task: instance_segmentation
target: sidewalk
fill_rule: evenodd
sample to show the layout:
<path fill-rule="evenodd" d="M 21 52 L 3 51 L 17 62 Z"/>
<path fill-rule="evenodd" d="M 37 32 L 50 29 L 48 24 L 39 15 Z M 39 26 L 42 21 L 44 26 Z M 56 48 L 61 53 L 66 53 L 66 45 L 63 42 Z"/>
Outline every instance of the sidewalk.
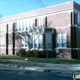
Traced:
<path fill-rule="evenodd" d="M 72 64 L 74 65 L 66 64 L 56 64 L 46 63 L 36 62 L 26 61 L 12 60 L 6 60 L 8 61 L 2 60 L 2 64 L 0 65 L 3 65 L 13 67 L 19 68 L 27 70 L 39 71 L 46 72 L 54 72 L 63 74 L 72 75 L 74 74 L 72 73 L 76 73 L 80 74 L 80 64 Z"/>

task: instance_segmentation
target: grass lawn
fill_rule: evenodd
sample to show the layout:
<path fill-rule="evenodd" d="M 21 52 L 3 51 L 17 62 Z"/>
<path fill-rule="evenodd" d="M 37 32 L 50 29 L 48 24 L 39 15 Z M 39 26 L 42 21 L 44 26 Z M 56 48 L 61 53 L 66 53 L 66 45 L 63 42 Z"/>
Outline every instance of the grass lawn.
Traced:
<path fill-rule="evenodd" d="M 29 57 L 24 57 L 12 56 L 0 56 L 0 59 L 7 60 L 24 60 L 25 62 L 25 58 L 29 59 L 28 60 L 28 61 L 41 62 L 53 63 L 58 64 L 80 64 L 80 60 L 78 59 L 70 59 L 72 60 L 68 59 L 63 59 L 51 58 L 46 59 L 48 58 L 37 58 Z"/>

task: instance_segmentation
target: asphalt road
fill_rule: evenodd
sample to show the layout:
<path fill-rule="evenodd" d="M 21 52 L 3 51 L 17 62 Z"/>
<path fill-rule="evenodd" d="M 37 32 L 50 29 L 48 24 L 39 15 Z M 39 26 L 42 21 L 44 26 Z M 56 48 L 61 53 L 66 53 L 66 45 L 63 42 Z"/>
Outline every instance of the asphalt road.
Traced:
<path fill-rule="evenodd" d="M 49 72 L 42 72 L 32 71 L 20 69 L 8 67 L 6 66 L 7 67 L 3 66 L 0 66 L 0 80 L 73 80 L 72 77 L 72 75 L 66 75 L 57 73 Z"/>

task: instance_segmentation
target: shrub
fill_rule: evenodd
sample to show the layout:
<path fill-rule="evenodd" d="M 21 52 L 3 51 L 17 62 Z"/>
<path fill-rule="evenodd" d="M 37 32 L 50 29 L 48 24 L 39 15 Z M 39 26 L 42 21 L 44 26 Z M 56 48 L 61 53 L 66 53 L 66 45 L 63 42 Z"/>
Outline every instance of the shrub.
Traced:
<path fill-rule="evenodd" d="M 25 52 L 27 51 L 24 49 L 19 50 L 16 54 L 18 55 L 16 56 L 27 57 L 33 57 L 40 58 L 44 58 L 44 55 L 42 51 L 34 50 Z"/>
<path fill-rule="evenodd" d="M 41 51 L 34 51 L 34 56 L 38 58 L 43 58 L 44 56 L 43 52 Z"/>
<path fill-rule="evenodd" d="M 34 57 L 34 55 L 33 51 L 28 51 L 27 53 L 27 57 Z"/>
<path fill-rule="evenodd" d="M 28 51 L 27 53 L 27 57 L 32 57 L 43 58 L 44 56 L 43 52 L 41 51 L 34 50 L 32 51 Z"/>
<path fill-rule="evenodd" d="M 17 52 L 16 55 L 19 56 L 19 52 Z"/>
<path fill-rule="evenodd" d="M 20 49 L 22 50 L 18 50 L 20 51 L 16 53 L 18 57 L 19 56 L 24 57 L 28 54 L 27 53 L 25 49 Z"/>

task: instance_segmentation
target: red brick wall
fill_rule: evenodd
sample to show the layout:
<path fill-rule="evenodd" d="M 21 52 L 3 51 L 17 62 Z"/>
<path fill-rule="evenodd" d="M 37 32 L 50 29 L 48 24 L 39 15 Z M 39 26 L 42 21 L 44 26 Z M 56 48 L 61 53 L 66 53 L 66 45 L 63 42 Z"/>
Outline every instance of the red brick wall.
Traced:
<path fill-rule="evenodd" d="M 6 49 L 4 48 L 0 48 L 0 55 L 6 55 Z"/>
<path fill-rule="evenodd" d="M 70 13 L 66 12 L 65 13 L 61 13 L 53 15 L 51 15 L 47 16 L 47 18 L 48 22 L 47 20 L 48 24 L 47 23 L 48 27 L 53 27 L 51 28 L 60 27 L 64 27 L 69 25 L 70 23 Z"/>

